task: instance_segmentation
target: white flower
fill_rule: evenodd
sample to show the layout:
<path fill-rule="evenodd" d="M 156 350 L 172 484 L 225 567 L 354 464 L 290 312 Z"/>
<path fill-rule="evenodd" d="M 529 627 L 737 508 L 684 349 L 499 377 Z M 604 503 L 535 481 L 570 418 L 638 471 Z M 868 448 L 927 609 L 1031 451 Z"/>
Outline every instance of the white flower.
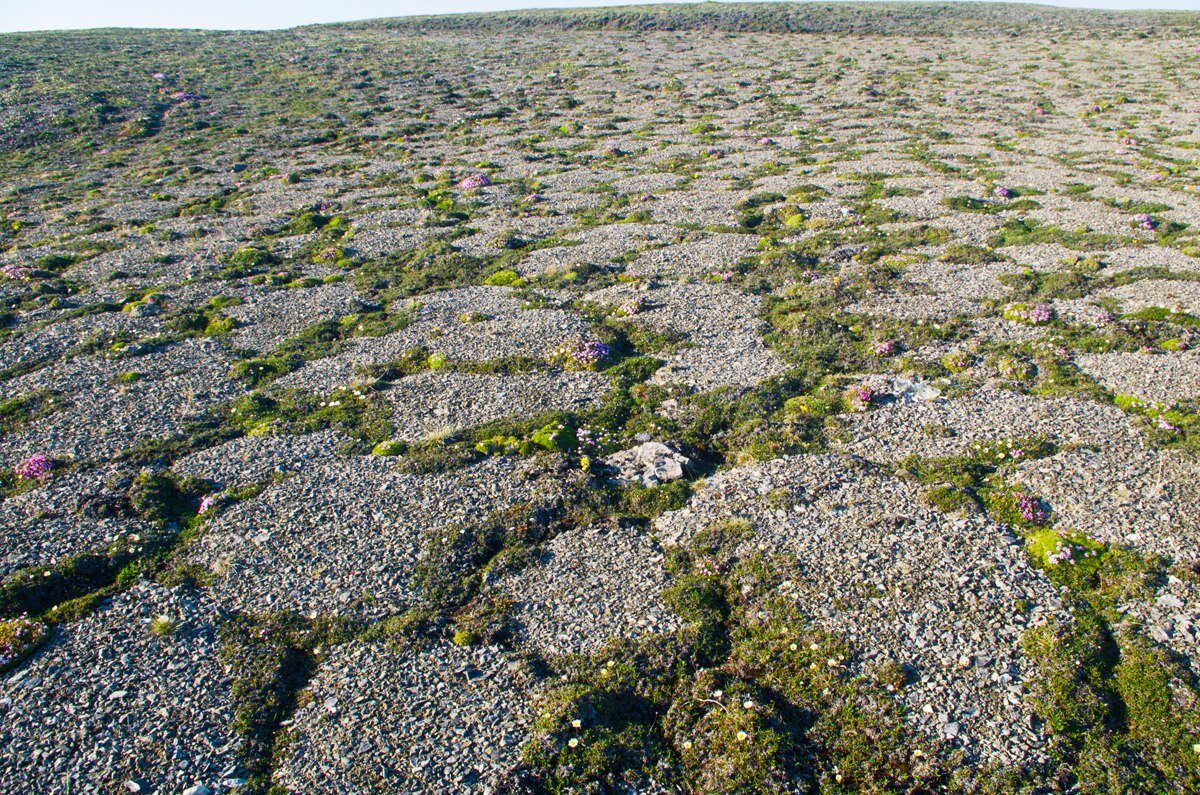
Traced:
<path fill-rule="evenodd" d="M 572 738 L 568 741 L 568 745 L 572 748 L 576 748 L 579 744 L 579 740 L 576 738 Z"/>

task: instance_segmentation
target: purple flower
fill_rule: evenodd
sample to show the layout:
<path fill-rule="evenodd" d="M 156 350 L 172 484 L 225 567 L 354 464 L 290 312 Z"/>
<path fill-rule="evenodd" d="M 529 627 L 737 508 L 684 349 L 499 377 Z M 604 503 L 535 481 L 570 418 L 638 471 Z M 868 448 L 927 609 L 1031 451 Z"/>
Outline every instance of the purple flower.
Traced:
<path fill-rule="evenodd" d="M 1049 511 L 1040 498 L 1030 495 L 1020 494 L 1016 496 L 1017 508 L 1023 518 L 1027 521 L 1037 524 L 1043 524 L 1049 519 Z"/>
<path fill-rule="evenodd" d="M 776 143 L 772 138 L 768 137 L 764 137 L 759 140 L 759 144 L 765 146 L 772 146 L 776 144 Z"/>
<path fill-rule="evenodd" d="M 2 274 L 7 278 L 16 281 L 29 281 L 29 269 L 25 268 L 14 263 L 10 263 L 0 268 L 0 274 Z"/>
<path fill-rule="evenodd" d="M 199 504 L 198 513 L 203 514 L 209 511 L 217 502 L 216 498 L 212 495 L 205 495 L 201 500 Z"/>
<path fill-rule="evenodd" d="M 1157 420 L 1157 425 L 1159 429 L 1173 433 L 1179 432 L 1179 427 L 1171 423 L 1161 416 Z"/>
<path fill-rule="evenodd" d="M 873 344 L 870 351 L 877 356 L 890 356 L 896 353 L 897 347 L 893 341 L 887 340 L 882 340 Z"/>
<path fill-rule="evenodd" d="M 1048 554 L 1046 558 L 1049 564 L 1057 565 L 1068 562 L 1074 563 L 1073 555 L 1074 551 L 1073 547 L 1069 544 L 1065 544 L 1060 541 L 1055 551 Z"/>
<path fill-rule="evenodd" d="M 1012 193 L 1009 189 L 1003 186 L 996 186 L 993 191 L 994 195 L 995 195 L 1001 198 L 1007 198 L 1011 197 Z"/>
<path fill-rule="evenodd" d="M 1088 312 L 1088 319 L 1095 327 L 1102 327 L 1110 325 L 1114 320 L 1114 316 L 1106 309 L 1102 307 L 1096 307 Z"/>
<path fill-rule="evenodd" d="M 201 100 L 199 96 L 186 91 L 178 91 L 170 94 L 170 98 L 178 102 L 188 102 Z"/>
<path fill-rule="evenodd" d="M 599 340 L 578 340 L 561 346 L 554 352 L 552 358 L 561 361 L 570 367 L 591 368 L 601 363 L 611 355 L 611 347 Z"/>
<path fill-rule="evenodd" d="M 728 282 L 733 276 L 735 272 L 728 270 L 723 271 L 715 271 L 711 273 L 711 277 L 714 281 L 723 282 Z"/>
<path fill-rule="evenodd" d="M 32 480 L 43 478 L 49 476 L 53 467 L 53 461 L 43 454 L 35 454 L 18 464 L 14 469 L 16 476 L 21 479 Z"/>
<path fill-rule="evenodd" d="M 25 652 L 45 639 L 48 631 L 47 626 L 40 622 L 29 619 L 25 613 L 18 618 L 0 621 L 0 637 L 6 638 L 0 642 L 0 671 L 16 661 Z"/>
<path fill-rule="evenodd" d="M 476 173 L 467 177 L 458 183 L 458 187 L 465 189 L 476 189 L 492 185 L 492 182 L 486 174 L 480 173 Z"/>
<path fill-rule="evenodd" d="M 1004 317 L 1010 320 L 1022 322 L 1032 325 L 1042 325 L 1049 322 L 1053 317 L 1053 312 L 1050 307 L 1044 304 L 1031 305 L 1022 303 L 1011 303 L 1004 309 Z"/>
<path fill-rule="evenodd" d="M 872 389 L 868 387 L 860 387 L 855 389 L 851 398 L 851 407 L 856 411 L 865 411 L 870 407 L 874 398 L 874 393 Z"/>
<path fill-rule="evenodd" d="M 1147 230 L 1152 230 L 1156 228 L 1158 224 L 1149 214 L 1142 213 L 1136 216 L 1134 220 L 1140 228 Z"/>

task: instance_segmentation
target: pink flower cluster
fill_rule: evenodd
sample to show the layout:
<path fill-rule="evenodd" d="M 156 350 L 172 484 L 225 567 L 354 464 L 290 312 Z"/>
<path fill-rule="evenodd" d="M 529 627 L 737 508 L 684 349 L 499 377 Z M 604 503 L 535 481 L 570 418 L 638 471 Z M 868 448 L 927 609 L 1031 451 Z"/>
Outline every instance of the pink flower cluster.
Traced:
<path fill-rule="evenodd" d="M 1058 546 L 1054 552 L 1048 554 L 1046 557 L 1047 562 L 1053 565 L 1067 564 L 1073 565 L 1077 562 L 1076 554 L 1081 553 L 1078 557 L 1096 557 L 1099 553 L 1095 550 L 1067 542 L 1060 541 Z"/>
<path fill-rule="evenodd" d="M 465 189 L 476 189 L 492 185 L 493 183 L 487 175 L 482 173 L 475 173 L 465 178 L 458 183 L 458 187 Z"/>
<path fill-rule="evenodd" d="M 1009 198 L 1012 194 L 1011 190 L 1003 186 L 996 186 L 993 191 L 994 195 L 1001 198 Z"/>
<path fill-rule="evenodd" d="M 15 466 L 14 471 L 18 478 L 28 480 L 34 480 L 49 476 L 53 468 L 53 461 L 48 457 L 41 454 L 34 454 Z"/>
<path fill-rule="evenodd" d="M 1098 327 L 1102 327 L 1110 325 L 1115 319 L 1112 313 L 1102 307 L 1096 307 L 1088 312 L 1088 320 L 1092 325 Z"/>
<path fill-rule="evenodd" d="M 1037 524 L 1044 524 L 1049 518 L 1049 511 L 1040 498 L 1031 495 L 1019 494 L 1016 499 L 1018 511 L 1025 520 Z"/>
<path fill-rule="evenodd" d="M 1138 215 L 1134 219 L 1139 228 L 1146 230 L 1154 230 L 1158 225 L 1156 221 L 1148 214 L 1143 213 Z"/>
<path fill-rule="evenodd" d="M 1180 428 L 1162 417 L 1157 418 L 1157 425 L 1159 429 L 1172 433 L 1178 433 Z"/>
<path fill-rule="evenodd" d="M 895 342 L 888 340 L 882 340 L 873 344 L 871 348 L 872 353 L 877 356 L 891 356 L 895 354 L 897 350 L 897 346 Z"/>
<path fill-rule="evenodd" d="M 1007 305 L 1004 314 L 1006 318 L 1021 321 L 1033 325 L 1042 325 L 1049 322 L 1053 317 L 1051 308 L 1043 304 L 1032 305 L 1017 303 Z"/>
<path fill-rule="evenodd" d="M 611 347 L 599 340 L 579 340 L 559 347 L 554 354 L 554 359 L 565 360 L 567 364 L 579 367 L 594 367 L 608 358 L 611 354 Z"/>
<path fill-rule="evenodd" d="M 643 299 L 639 297 L 633 297 L 620 304 L 617 308 L 618 312 L 628 316 L 635 315 L 641 312 L 645 307 Z"/>
<path fill-rule="evenodd" d="M 715 271 L 711 273 L 711 277 L 714 281 L 723 282 L 727 282 L 734 276 L 734 272 L 729 270 L 722 271 Z"/>
<path fill-rule="evenodd" d="M 0 268 L 0 274 L 2 274 L 7 278 L 16 281 L 29 281 L 30 270 L 14 263 L 10 263 Z"/>
<path fill-rule="evenodd" d="M 30 619 L 24 614 L 18 618 L 3 622 L 4 632 L 8 639 L 0 643 L 0 671 L 14 662 L 28 649 L 44 640 L 47 634 L 47 629 L 46 625 Z"/>
<path fill-rule="evenodd" d="M 868 387 L 859 387 L 854 392 L 851 399 L 852 408 L 856 411 L 865 411 L 870 407 L 874 398 L 874 393 L 872 389 Z"/>

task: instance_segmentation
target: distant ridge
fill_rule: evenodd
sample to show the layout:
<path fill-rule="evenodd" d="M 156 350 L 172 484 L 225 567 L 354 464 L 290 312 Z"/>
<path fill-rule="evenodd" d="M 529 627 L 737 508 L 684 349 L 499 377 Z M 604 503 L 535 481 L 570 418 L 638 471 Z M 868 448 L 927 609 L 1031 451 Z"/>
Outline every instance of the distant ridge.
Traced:
<path fill-rule="evenodd" d="M 349 23 L 345 27 L 409 30 L 515 30 L 528 29 L 666 31 L 703 30 L 736 32 L 793 33 L 852 33 L 868 35 L 922 35 L 987 34 L 1103 30 L 1106 36 L 1147 36 L 1166 30 L 1176 32 L 1200 29 L 1200 12 L 1091 10 L 1011 3 L 812 3 L 706 3 L 574 9 L 545 9 L 395 18 Z"/>

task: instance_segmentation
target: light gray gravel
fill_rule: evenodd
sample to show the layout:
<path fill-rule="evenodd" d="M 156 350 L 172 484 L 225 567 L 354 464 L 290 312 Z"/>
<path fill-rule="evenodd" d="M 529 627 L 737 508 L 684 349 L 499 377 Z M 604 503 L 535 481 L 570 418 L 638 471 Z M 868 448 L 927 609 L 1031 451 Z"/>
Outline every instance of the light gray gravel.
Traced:
<path fill-rule="evenodd" d="M 360 311 L 366 306 L 349 282 L 339 282 L 307 288 L 279 288 L 271 291 L 247 295 L 243 303 L 225 308 L 225 313 L 237 320 L 239 325 L 230 335 L 233 348 L 266 354 L 276 348 L 279 344 L 321 321 L 338 319 Z"/>
<path fill-rule="evenodd" d="M 621 526 L 585 526 L 562 533 L 536 551 L 533 564 L 495 582 L 488 591 L 513 601 L 512 615 L 518 626 L 518 640 L 531 645 L 544 656 L 596 652 L 614 637 L 627 638 L 673 630 L 680 621 L 664 607 L 660 594 L 670 582 L 663 566 L 663 551 L 653 540 L 632 528 Z"/>
<path fill-rule="evenodd" d="M 768 377 L 784 372 L 786 366 L 778 354 L 765 346 L 761 338 L 766 324 L 757 317 L 760 300 L 723 284 L 703 282 L 652 282 L 637 284 L 622 284 L 589 294 L 588 300 L 619 307 L 636 300 L 644 307 L 623 321 L 683 335 L 688 345 L 675 352 L 661 356 L 667 363 L 649 379 L 654 384 L 676 384 L 700 391 L 726 385 L 751 386 Z"/>
<path fill-rule="evenodd" d="M 1193 399 L 1200 394 L 1200 353 L 1190 352 L 1153 354 L 1121 352 L 1079 355 L 1075 360 L 1081 370 L 1096 379 L 1115 394 L 1138 397 L 1146 400 L 1170 404 L 1177 400 Z"/>
<path fill-rule="evenodd" d="M 912 722 L 925 732 L 960 744 L 970 759 L 1010 763 L 1031 761 L 1042 755 L 1043 737 L 1031 728 L 1031 711 L 1025 700 L 1025 683 L 1037 672 L 1020 651 L 1021 635 L 1030 625 L 1066 616 L 1051 584 L 1031 566 L 1021 541 L 1007 529 L 980 516 L 950 517 L 920 502 L 918 486 L 882 474 L 859 458 L 834 455 L 793 456 L 723 472 L 705 482 L 686 508 L 662 515 L 655 526 L 665 544 L 686 543 L 703 527 L 734 517 L 751 521 L 754 536 L 744 545 L 794 560 L 795 575 L 784 588 L 819 627 L 840 634 L 860 650 L 865 664 L 893 660 L 916 667 L 916 680 L 902 694 Z M 1032 606 L 1028 614 L 1018 607 L 1022 602 Z"/>
<path fill-rule="evenodd" d="M 526 480 L 537 476 L 536 463 L 496 457 L 462 470 L 427 476 L 396 473 L 394 458 L 348 456 L 311 467 L 263 492 L 259 497 L 229 508 L 212 521 L 190 558 L 221 576 L 213 588 L 214 597 L 228 606 L 251 611 L 290 609 L 305 613 L 331 613 L 381 616 L 403 611 L 416 599 L 412 575 L 432 535 L 460 525 L 482 521 L 494 512 L 552 496 L 558 488 L 554 481 Z"/>
<path fill-rule="evenodd" d="M 136 517 L 126 497 L 133 472 L 112 467 L 54 474 L 47 482 L 39 487 L 0 502 L 0 577 L 27 566 L 52 565 L 79 553 L 102 550 L 120 542 L 134 549 L 153 528 Z"/>
<path fill-rule="evenodd" d="M 1130 313 L 1149 307 L 1158 307 L 1200 316 L 1200 282 L 1194 281 L 1160 280 L 1149 279 L 1136 281 L 1129 284 L 1103 291 L 1098 295 L 1114 299 L 1119 302 L 1123 311 Z"/>
<path fill-rule="evenodd" d="M 0 730 L 0 783 L 7 792 L 46 795 L 127 792 L 126 782 L 140 782 L 144 792 L 178 793 L 197 784 L 218 792 L 230 791 L 220 783 L 239 776 L 238 757 L 242 742 L 231 731 L 231 675 L 218 658 L 216 627 L 223 613 L 205 592 L 140 583 L 116 597 L 79 622 L 56 629 L 50 641 L 17 671 L 8 673 L 0 683 L 0 700 L 6 720 Z M 161 616 L 175 623 L 175 631 L 161 637 L 150 632 L 151 623 Z"/>
<path fill-rule="evenodd" d="M 1142 435 L 1128 415 L 1112 406 L 1066 398 L 1044 399 L 984 385 L 965 397 L 930 401 L 893 400 L 866 412 L 843 417 L 843 432 L 838 447 L 879 463 L 895 462 L 909 455 L 932 458 L 968 453 L 973 445 L 1023 437 L 1044 436 L 1060 445 L 1084 445 L 1125 450 L 1141 448 Z"/>
<path fill-rule="evenodd" d="M 456 430 L 505 418 L 527 419 L 540 413 L 556 410 L 581 410 L 598 406 L 611 387 L 611 380 L 602 374 L 590 372 L 541 372 L 506 375 L 427 371 L 402 379 L 380 394 L 395 410 L 396 438 L 412 441 L 449 430 Z"/>
<path fill-rule="evenodd" d="M 406 329 L 385 336 L 354 338 L 346 351 L 336 356 L 312 362 L 279 380 L 278 386 L 300 388 L 319 393 L 326 393 L 336 388 L 362 379 L 355 368 L 397 360 L 416 347 L 454 359 L 485 361 L 514 356 L 545 358 L 566 341 L 588 336 L 588 326 L 579 316 L 562 310 L 526 308 L 525 301 L 511 297 L 512 289 L 501 287 L 470 287 L 427 294 L 409 303 L 416 316 Z"/>
<path fill-rule="evenodd" d="M 273 781 L 287 792 L 357 793 L 383 791 L 399 793 L 480 793 L 489 791 L 488 783 L 518 761 L 518 750 L 532 717 L 529 700 L 532 681 L 493 647 L 461 648 L 441 641 L 416 651 L 396 652 L 385 643 L 356 641 L 332 650 L 304 694 L 307 703 L 293 716 L 294 737 Z"/>
<path fill-rule="evenodd" d="M 1011 478 L 1048 502 L 1057 528 L 1072 530 L 1110 544 L 1129 546 L 1184 562 L 1200 558 L 1197 549 L 1197 531 L 1200 527 L 1200 459 L 1179 451 L 1145 449 L 1141 445 L 1125 443 L 1096 450 L 1086 448 L 1065 450 L 1047 459 L 1026 462 L 1017 467 Z"/>
<path fill-rule="evenodd" d="M 274 477 L 291 475 L 313 466 L 321 465 L 337 457 L 339 446 L 350 443 L 351 439 L 340 432 L 324 431 L 311 434 L 245 436 L 192 454 L 178 460 L 171 469 L 178 474 L 195 477 L 210 481 L 220 490 L 240 487 L 262 482 Z"/>
<path fill-rule="evenodd" d="M 28 394 L 42 389 L 61 392 L 67 407 L 31 424 L 18 433 L 0 439 L 0 461 L 15 461 L 36 453 L 82 460 L 104 460 L 138 444 L 166 438 L 182 432 L 187 421 L 198 417 L 211 406 L 245 391 L 228 377 L 233 360 L 214 340 L 190 339 L 141 356 L 116 359 L 77 357 L 10 380 L 6 385 L 10 394 Z M 129 372 L 138 372 L 142 378 L 131 383 L 119 383 L 117 377 Z"/>

